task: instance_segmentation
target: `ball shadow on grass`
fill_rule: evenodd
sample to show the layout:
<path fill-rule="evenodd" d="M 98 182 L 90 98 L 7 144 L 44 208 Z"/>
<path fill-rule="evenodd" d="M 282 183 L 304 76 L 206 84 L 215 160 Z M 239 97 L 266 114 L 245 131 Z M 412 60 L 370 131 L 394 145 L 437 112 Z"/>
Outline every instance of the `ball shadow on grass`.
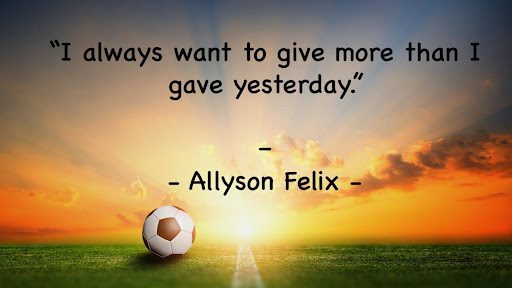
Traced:
<path fill-rule="evenodd" d="M 153 254 L 149 253 L 141 253 L 134 256 L 131 262 L 133 266 L 142 267 L 147 267 L 164 266 L 173 265 L 178 263 L 186 257 L 183 255 L 171 255 L 165 258 L 161 258 Z"/>

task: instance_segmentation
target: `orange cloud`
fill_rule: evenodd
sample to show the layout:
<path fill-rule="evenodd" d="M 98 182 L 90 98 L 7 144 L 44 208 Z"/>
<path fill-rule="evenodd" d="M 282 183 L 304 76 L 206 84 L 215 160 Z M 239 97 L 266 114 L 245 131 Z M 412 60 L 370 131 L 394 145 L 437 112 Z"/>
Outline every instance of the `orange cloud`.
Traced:
<path fill-rule="evenodd" d="M 148 215 L 150 211 L 142 210 L 138 210 L 133 213 L 136 217 L 139 220 L 144 221 L 147 216 Z"/>
<path fill-rule="evenodd" d="M 463 199 L 463 201 L 485 201 L 491 199 L 499 198 L 504 197 L 510 194 L 511 193 L 490 193 L 492 194 L 488 194 L 481 196 L 472 197 Z"/>
<path fill-rule="evenodd" d="M 54 203 L 59 204 L 66 207 L 73 206 L 75 205 L 79 197 L 79 192 L 78 192 L 72 187 L 66 187 L 64 188 L 56 191 L 44 193 L 44 197 L 48 200 Z"/>
<path fill-rule="evenodd" d="M 168 192 L 162 201 L 161 205 L 170 205 L 177 206 L 181 208 L 186 210 L 190 208 L 191 205 L 179 198 L 177 194 L 172 192 Z"/>
<path fill-rule="evenodd" d="M 419 177 L 423 176 L 423 172 L 424 168 L 414 163 L 404 160 L 402 154 L 398 153 L 391 153 L 380 156 L 375 165 L 377 170 L 374 172 L 368 172 L 362 177 L 361 181 L 363 185 L 350 191 L 353 194 L 365 194 L 388 187 L 411 190 Z"/>
<path fill-rule="evenodd" d="M 130 187 L 131 189 L 132 195 L 134 198 L 141 199 L 146 199 L 148 195 L 148 191 L 147 187 L 142 181 L 139 176 L 137 179 L 131 183 Z"/>
<path fill-rule="evenodd" d="M 322 150 L 318 141 L 301 139 L 296 139 L 289 136 L 283 132 L 276 135 L 274 143 L 277 147 L 278 151 L 285 152 L 289 152 L 295 162 L 311 167 L 325 167 L 338 168 L 343 166 L 344 162 L 339 156 L 330 157 Z"/>
<path fill-rule="evenodd" d="M 496 81 L 493 77 L 489 77 L 489 78 L 484 79 L 481 84 L 482 86 L 483 87 L 487 89 L 491 89 L 495 87 L 496 83 Z"/>
<path fill-rule="evenodd" d="M 481 173 L 496 174 L 506 177 L 512 176 L 512 135 L 508 134 L 494 135 L 482 130 L 472 135 L 459 135 L 450 137 L 432 142 L 423 142 L 416 146 L 413 152 L 416 162 L 425 167 L 433 169 L 450 168 L 464 170 Z"/>
<path fill-rule="evenodd" d="M 479 131 L 471 135 L 458 135 L 440 139 L 436 141 L 422 141 L 415 145 L 408 151 L 404 153 L 393 152 L 380 156 L 374 165 L 374 171 L 368 171 L 362 178 L 363 185 L 350 190 L 348 195 L 365 195 L 378 190 L 390 187 L 405 190 L 413 189 L 415 184 L 420 178 L 433 176 L 440 172 L 446 173 L 452 171 L 460 171 L 502 177 L 512 177 L 512 134 L 491 134 L 485 131 Z"/>
<path fill-rule="evenodd" d="M 124 215 L 120 213 L 115 214 L 116 218 L 123 226 L 130 227 L 138 226 L 139 224 L 129 219 Z"/>
<path fill-rule="evenodd" d="M 294 138 L 282 132 L 275 136 L 274 140 L 271 142 L 272 150 L 268 155 L 271 157 L 264 160 L 269 160 L 267 168 L 279 176 L 284 170 L 284 166 L 295 165 L 310 168 L 341 168 L 344 164 L 344 160 L 338 156 L 331 156 L 321 148 L 320 143 L 314 140 L 308 139 Z"/>
<path fill-rule="evenodd" d="M 14 236 L 44 236 L 60 234 L 66 233 L 69 231 L 55 228 L 46 227 L 40 228 L 22 227 L 4 226 L 0 226 L 0 235 L 2 238 L 6 238 Z"/>

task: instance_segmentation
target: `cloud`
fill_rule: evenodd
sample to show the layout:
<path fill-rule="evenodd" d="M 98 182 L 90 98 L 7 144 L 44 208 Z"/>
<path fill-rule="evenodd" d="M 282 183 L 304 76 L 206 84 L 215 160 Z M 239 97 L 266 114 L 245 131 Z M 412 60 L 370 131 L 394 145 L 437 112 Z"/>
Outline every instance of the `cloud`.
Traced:
<path fill-rule="evenodd" d="M 492 89 L 494 88 L 496 84 L 496 80 L 492 77 L 491 77 L 484 79 L 481 83 L 482 87 L 488 89 Z"/>
<path fill-rule="evenodd" d="M 511 193 L 490 193 L 492 194 L 488 194 L 481 196 L 472 197 L 463 199 L 462 201 L 485 201 L 490 199 L 499 198 L 509 195 Z"/>
<path fill-rule="evenodd" d="M 461 187 L 474 187 L 479 186 L 480 183 L 474 182 L 466 182 L 462 183 L 459 183 L 454 186 Z"/>
<path fill-rule="evenodd" d="M 36 232 L 42 235 L 59 234 L 66 233 L 67 231 L 62 229 L 54 228 L 50 228 L 46 227 L 48 228 L 39 228 L 35 231 L 38 231 Z"/>
<path fill-rule="evenodd" d="M 275 136 L 274 141 L 271 143 L 272 151 L 269 155 L 273 156 L 271 164 L 276 173 L 281 173 L 283 170 L 283 166 L 288 159 L 294 164 L 311 168 L 341 168 L 344 164 L 344 160 L 338 156 L 329 156 L 327 152 L 323 151 L 318 141 L 305 139 L 294 138 L 282 132 Z"/>
<path fill-rule="evenodd" d="M 62 234 L 69 232 L 66 230 L 49 227 L 36 228 L 22 227 L 4 226 L 0 226 L 0 235 L 3 238 L 9 236 L 48 236 Z"/>
<path fill-rule="evenodd" d="M 367 172 L 361 178 L 362 186 L 356 187 L 347 192 L 348 195 L 364 196 L 375 191 L 390 187 L 405 190 L 412 190 L 416 182 L 422 178 L 452 171 L 463 171 L 471 173 L 490 175 L 500 177 L 512 177 L 512 134 L 491 134 L 482 130 L 470 135 L 458 135 L 431 141 L 420 141 L 404 153 L 394 152 L 381 155 L 374 163 L 374 169 Z"/>
<path fill-rule="evenodd" d="M 124 226 L 129 227 L 138 226 L 138 223 L 136 223 L 133 221 L 129 219 L 124 215 L 120 213 L 118 213 L 115 215 L 117 220 Z"/>
<path fill-rule="evenodd" d="M 190 208 L 190 205 L 186 202 L 179 198 L 177 194 L 172 192 L 168 192 L 162 201 L 162 205 L 170 205 L 178 207 L 186 210 Z"/>
<path fill-rule="evenodd" d="M 338 168 L 343 166 L 344 162 L 339 156 L 330 157 L 322 150 L 318 141 L 312 140 L 296 139 L 289 136 L 282 132 L 275 137 L 274 142 L 277 147 L 281 147 L 284 151 L 290 152 L 293 159 L 297 162 L 310 167 L 329 167 Z"/>
<path fill-rule="evenodd" d="M 51 192 L 47 192 L 43 194 L 43 195 L 47 201 L 48 200 L 54 203 L 59 204 L 66 207 L 74 206 L 76 203 L 79 197 L 79 192 L 78 192 L 72 187 L 65 187 L 65 188 L 55 191 Z"/>
<path fill-rule="evenodd" d="M 130 186 L 132 194 L 133 197 L 139 199 L 143 199 L 147 198 L 148 192 L 147 186 L 146 186 L 140 178 L 141 177 L 137 177 L 137 179 L 130 184 Z"/>
<path fill-rule="evenodd" d="M 132 213 L 136 216 L 136 218 L 139 220 L 144 221 L 148 215 L 150 211 L 143 210 L 139 210 Z"/>
<path fill-rule="evenodd" d="M 512 135 L 508 134 L 494 135 L 482 130 L 470 135 L 459 135 L 431 142 L 424 142 L 415 146 L 413 152 L 415 160 L 418 164 L 431 169 L 437 169 L 450 168 L 480 173 L 487 173 L 498 174 L 505 177 L 511 177 L 512 163 Z"/>
<path fill-rule="evenodd" d="M 414 163 L 404 160 L 403 155 L 396 152 L 385 154 L 380 156 L 375 164 L 375 171 L 366 173 L 360 180 L 363 184 L 362 186 L 358 186 L 350 191 L 350 194 L 365 194 L 388 187 L 401 188 L 399 189 L 409 190 L 413 189 L 415 183 L 423 174 L 424 168 Z"/>

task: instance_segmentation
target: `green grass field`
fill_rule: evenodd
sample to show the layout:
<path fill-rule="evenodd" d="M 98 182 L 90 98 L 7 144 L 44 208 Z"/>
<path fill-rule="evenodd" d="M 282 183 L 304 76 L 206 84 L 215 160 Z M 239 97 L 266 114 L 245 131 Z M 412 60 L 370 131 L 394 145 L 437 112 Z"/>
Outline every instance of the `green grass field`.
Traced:
<path fill-rule="evenodd" d="M 487 287 L 512 287 L 512 245 L 474 245 L 454 246 L 424 245 L 404 246 L 367 245 L 363 246 L 321 246 L 251 247 L 263 284 L 268 287 L 351 287 L 414 286 Z M 231 286 L 237 263 L 237 247 L 193 247 L 186 255 L 162 260 L 148 253 L 143 245 L 95 246 L 20 246 L 6 245 L 0 247 L 0 287 L 7 287 L 227 287 Z"/>

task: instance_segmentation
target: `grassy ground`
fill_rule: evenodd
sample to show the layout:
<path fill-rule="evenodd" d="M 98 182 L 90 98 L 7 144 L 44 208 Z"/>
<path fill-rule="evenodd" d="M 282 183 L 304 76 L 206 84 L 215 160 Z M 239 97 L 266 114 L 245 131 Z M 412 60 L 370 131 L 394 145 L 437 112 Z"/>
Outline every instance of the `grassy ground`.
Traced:
<path fill-rule="evenodd" d="M 414 246 L 320 246 L 253 249 L 253 254 L 260 270 L 261 277 L 268 286 L 279 287 L 316 287 L 320 286 L 341 287 L 496 287 L 512 287 L 512 246 L 497 245 L 449 246 L 437 246 L 418 245 Z"/>
<path fill-rule="evenodd" d="M 196 246 L 185 255 L 171 258 L 161 259 L 149 253 L 143 245 L 122 245 L 118 246 L 1 246 L 0 251 L 0 287 L 138 287 L 209 287 L 210 282 L 221 287 L 228 287 L 235 269 L 236 257 L 236 247 L 227 248 L 203 249 Z"/>
<path fill-rule="evenodd" d="M 430 286 L 475 287 L 512 287 L 512 246 L 501 245 L 449 246 L 306 246 L 284 247 L 253 247 L 253 254 L 266 287 L 315 287 L 334 286 L 339 287 Z M 162 260 L 147 253 L 142 245 L 125 246 L 0 246 L 0 287 L 184 287 L 229 287 L 236 268 L 237 247 L 194 247 L 185 256 Z"/>

